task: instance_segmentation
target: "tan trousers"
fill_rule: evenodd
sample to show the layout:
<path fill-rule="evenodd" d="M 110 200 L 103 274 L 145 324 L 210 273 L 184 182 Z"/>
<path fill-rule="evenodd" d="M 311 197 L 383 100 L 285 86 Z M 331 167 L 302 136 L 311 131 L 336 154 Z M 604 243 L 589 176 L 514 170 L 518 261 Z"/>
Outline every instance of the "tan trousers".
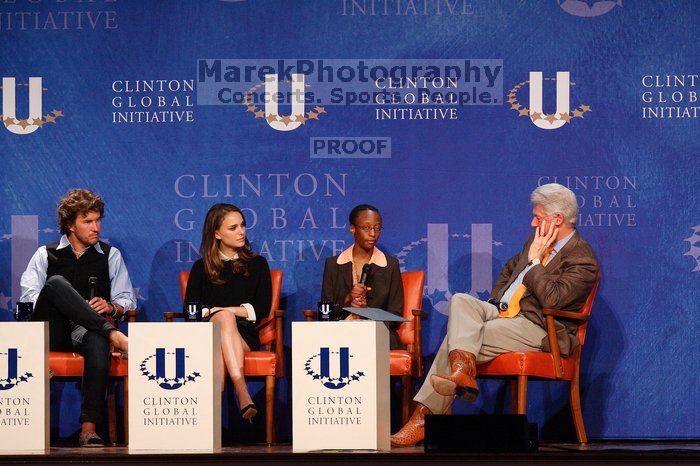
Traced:
<path fill-rule="evenodd" d="M 439 414 L 446 412 L 454 397 L 440 395 L 434 391 L 430 381 L 430 376 L 435 373 L 448 376 L 451 372 L 448 355 L 450 351 L 457 349 L 475 354 L 479 363 L 490 361 L 500 354 L 515 351 L 540 351 L 542 339 L 546 336 L 546 331 L 521 315 L 511 318 L 498 318 L 498 311 L 495 306 L 466 294 L 453 295 L 450 301 L 448 311 L 447 333 L 426 376 L 425 380 L 414 400 L 428 407 L 432 413 Z"/>

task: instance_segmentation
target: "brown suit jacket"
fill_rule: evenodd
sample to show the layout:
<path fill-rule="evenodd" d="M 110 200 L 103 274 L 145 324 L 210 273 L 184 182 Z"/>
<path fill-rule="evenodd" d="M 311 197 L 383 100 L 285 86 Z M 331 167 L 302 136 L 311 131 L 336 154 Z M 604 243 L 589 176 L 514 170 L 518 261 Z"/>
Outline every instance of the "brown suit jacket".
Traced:
<path fill-rule="evenodd" d="M 366 284 L 373 289 L 367 293 L 367 306 L 382 309 L 400 316 L 403 314 L 403 287 L 398 260 L 386 254 L 387 267 L 380 267 L 375 264 L 370 264 L 371 270 Z M 337 264 L 338 255 L 327 259 L 325 263 L 321 296 L 323 301 L 331 301 L 342 306 L 345 297 L 353 287 L 352 268 L 352 263 Z M 392 324 L 388 326 L 390 330 L 390 349 L 404 349 L 395 330 L 397 326 Z"/>
<path fill-rule="evenodd" d="M 573 236 L 545 267 L 541 265 L 534 266 L 524 277 L 523 284 L 528 288 L 520 302 L 522 315 L 546 330 L 546 319 L 541 312 L 542 308 L 572 311 L 579 311 L 585 302 L 593 286 L 598 269 L 598 259 L 590 246 L 576 230 Z M 493 289 L 490 298 L 500 300 L 510 285 L 527 265 L 529 247 L 534 238 L 534 232 L 526 242 L 521 252 L 510 259 L 502 270 L 498 280 Z M 578 339 L 576 335 L 577 323 L 563 319 L 554 319 L 558 342 L 562 355 L 569 355 L 578 344 Z M 544 337 L 541 347 L 543 351 L 549 351 L 548 339 Z"/>

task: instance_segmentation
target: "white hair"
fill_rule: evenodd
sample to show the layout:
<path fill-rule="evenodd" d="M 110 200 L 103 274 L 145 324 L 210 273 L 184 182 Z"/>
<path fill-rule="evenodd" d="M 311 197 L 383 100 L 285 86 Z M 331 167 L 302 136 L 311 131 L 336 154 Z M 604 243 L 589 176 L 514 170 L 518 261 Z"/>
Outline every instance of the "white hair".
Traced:
<path fill-rule="evenodd" d="M 550 183 L 539 186 L 531 193 L 530 200 L 533 206 L 538 205 L 549 215 L 554 215 L 557 213 L 561 213 L 565 220 L 575 227 L 578 219 L 578 206 L 575 194 L 571 190 L 564 186 L 556 183 Z"/>

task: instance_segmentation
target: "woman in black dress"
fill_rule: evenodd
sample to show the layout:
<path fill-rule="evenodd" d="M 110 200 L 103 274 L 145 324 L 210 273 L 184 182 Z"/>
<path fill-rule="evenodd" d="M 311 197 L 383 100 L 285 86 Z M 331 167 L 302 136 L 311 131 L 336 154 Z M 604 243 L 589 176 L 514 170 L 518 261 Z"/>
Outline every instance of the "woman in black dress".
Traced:
<path fill-rule="evenodd" d="M 240 208 L 230 204 L 215 204 L 208 212 L 203 226 L 201 246 L 201 258 L 193 264 L 187 285 L 185 302 L 197 302 L 210 309 L 207 319 L 220 324 L 223 362 L 236 390 L 242 417 L 249 420 L 257 414 L 257 410 L 248 391 L 243 374 L 244 353 L 256 349 L 260 344 L 256 322 L 258 316 L 265 317 L 269 312 L 271 304 L 271 282 L 268 264 L 264 258 L 251 250 L 246 234 L 246 222 Z"/>

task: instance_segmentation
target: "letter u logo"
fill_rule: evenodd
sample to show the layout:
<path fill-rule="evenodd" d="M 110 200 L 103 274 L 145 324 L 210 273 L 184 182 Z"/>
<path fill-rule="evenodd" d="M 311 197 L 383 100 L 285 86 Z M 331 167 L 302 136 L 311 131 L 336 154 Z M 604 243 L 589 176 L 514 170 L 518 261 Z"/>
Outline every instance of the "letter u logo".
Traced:
<path fill-rule="evenodd" d="M 280 131 L 291 131 L 296 129 L 301 126 L 301 122 L 296 120 L 299 116 L 303 117 L 305 109 L 304 103 L 305 99 L 305 82 L 303 74 L 294 73 L 292 76 L 292 105 L 291 114 L 283 117 L 278 112 L 278 104 L 277 99 L 278 87 L 278 77 L 274 74 L 265 74 L 265 110 L 266 120 L 273 129 Z M 279 120 L 270 118 L 270 116 L 288 119 L 287 123 Z"/>
<path fill-rule="evenodd" d="M 175 377 L 171 379 L 166 378 L 165 359 L 166 353 L 164 348 L 156 348 L 156 374 L 157 380 L 164 380 L 159 382 L 159 386 L 167 390 L 174 390 L 179 388 L 182 386 L 185 379 L 185 348 L 176 348 L 175 353 Z"/>
<path fill-rule="evenodd" d="M 0 378 L 0 390 L 8 390 L 12 388 L 17 384 L 18 378 L 18 357 L 16 348 L 9 348 L 7 354 L 8 361 L 7 370 L 7 378 Z"/>
<path fill-rule="evenodd" d="M 40 127 L 34 123 L 41 120 L 42 110 L 42 77 L 29 77 L 29 115 L 26 121 L 27 124 L 22 125 L 14 123 L 6 125 L 7 129 L 14 134 L 23 135 L 31 134 Z M 16 114 L 16 107 L 15 78 L 3 77 L 2 84 L 2 114 L 5 121 L 9 119 L 13 121 L 17 121 Z"/>
<path fill-rule="evenodd" d="M 569 72 L 557 72 L 556 83 L 556 113 L 559 115 L 568 114 L 570 110 L 570 76 Z M 529 112 L 530 116 L 536 114 L 543 114 L 543 105 L 542 101 L 543 87 L 542 80 L 543 82 L 542 72 L 529 72 Z M 563 120 L 548 121 L 543 119 L 536 119 L 533 123 L 539 128 L 551 130 L 560 128 L 567 122 Z"/>
<path fill-rule="evenodd" d="M 469 238 L 471 259 L 471 288 L 469 292 L 472 296 L 478 297 L 492 288 L 493 240 L 493 224 L 471 224 L 470 235 L 450 233 L 448 224 L 427 224 L 427 292 L 434 309 L 444 315 L 448 315 L 448 308 L 449 300 L 453 294 L 450 283 L 450 257 L 455 257 L 455 253 L 450 254 L 450 240 L 456 238 L 463 242 L 462 236 Z M 403 247 L 397 257 L 405 257 L 414 247 L 410 244 Z"/>
<path fill-rule="evenodd" d="M 360 371 L 350 374 L 350 362 L 351 355 L 348 347 L 340 347 L 338 351 L 332 351 L 327 347 L 321 347 L 319 353 L 313 355 L 305 362 L 304 369 L 307 374 L 315 380 L 319 380 L 322 385 L 329 389 L 340 389 L 353 382 L 358 381 L 365 376 L 364 372 Z M 337 362 L 332 365 L 331 361 L 337 353 Z"/>
<path fill-rule="evenodd" d="M 330 375 L 330 350 L 326 347 L 322 347 L 320 350 L 320 375 L 322 380 L 329 380 L 322 384 L 328 388 L 335 389 L 339 389 L 345 386 L 349 380 L 349 348 L 345 347 L 339 348 L 339 376 L 333 379 Z M 337 380 L 339 382 L 333 382 L 333 380 Z"/>

